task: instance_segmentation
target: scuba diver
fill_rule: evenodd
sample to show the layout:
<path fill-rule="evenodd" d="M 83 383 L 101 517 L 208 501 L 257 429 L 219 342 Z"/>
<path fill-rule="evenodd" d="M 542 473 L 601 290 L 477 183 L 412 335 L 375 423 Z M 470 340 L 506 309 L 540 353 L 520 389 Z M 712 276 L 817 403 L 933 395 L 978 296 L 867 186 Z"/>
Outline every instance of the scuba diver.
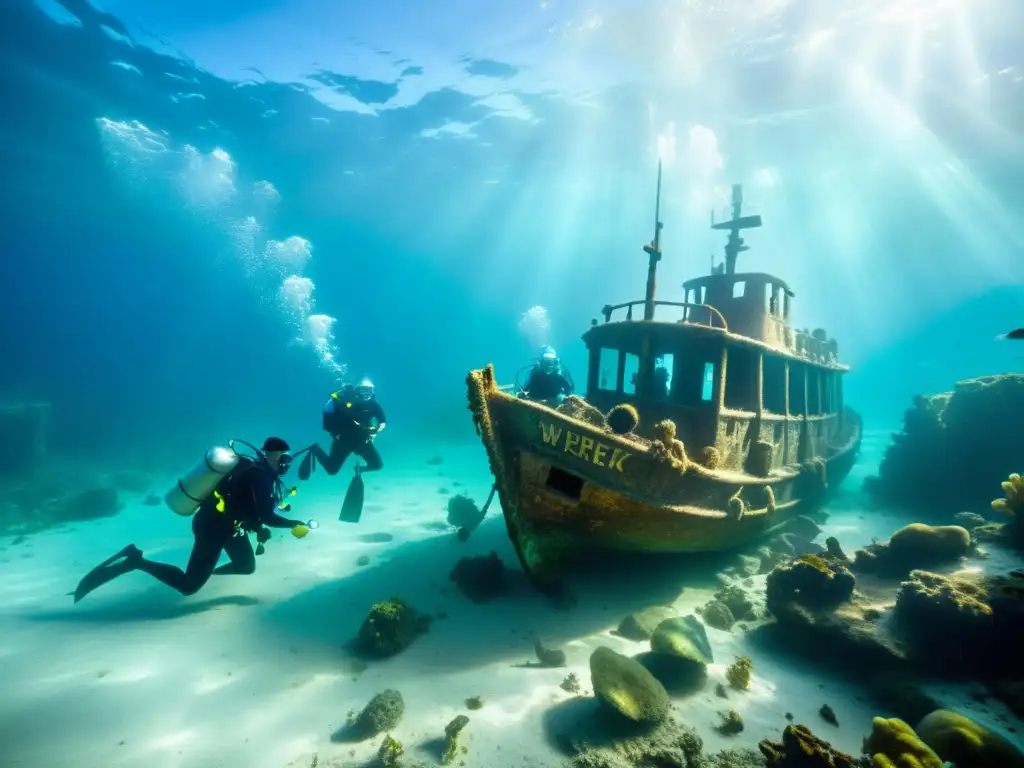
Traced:
<path fill-rule="evenodd" d="M 555 401 L 559 402 L 567 396 L 573 393 L 575 388 L 572 378 L 567 369 L 562 366 L 554 347 L 546 346 L 541 348 L 541 354 L 538 360 L 533 366 L 521 396 L 526 399 L 542 401 Z"/>
<path fill-rule="evenodd" d="M 339 519 L 346 522 L 359 522 L 363 504 L 363 487 L 362 474 L 382 470 L 383 462 L 374 442 L 375 437 L 386 428 L 386 416 L 376 397 L 375 387 L 370 379 L 365 378 L 355 385 L 348 383 L 332 394 L 323 409 L 323 427 L 332 437 L 331 449 L 327 453 L 317 444 L 311 445 L 299 468 L 299 480 L 308 480 L 317 463 L 330 475 L 336 475 L 350 455 L 354 453 L 366 463 L 355 465 L 355 476 L 350 484 Z"/>
<path fill-rule="evenodd" d="M 264 542 L 270 539 L 268 527 L 289 528 L 296 538 L 302 538 L 317 524 L 283 517 L 277 511 L 290 511 L 290 505 L 280 504 L 286 492 L 280 477 L 287 473 L 292 460 L 287 443 L 282 438 L 268 437 L 255 457 L 236 454 L 233 440 L 229 449 L 214 448 L 166 495 L 165 500 L 172 510 L 184 516 L 193 514 L 192 527 L 195 540 L 186 570 L 171 565 L 148 560 L 134 544 L 130 544 L 84 577 L 73 594 L 76 603 L 96 588 L 126 573 L 141 570 L 186 596 L 194 594 L 214 575 L 249 575 L 255 571 L 255 554 L 262 554 Z M 230 562 L 217 568 L 217 563 L 222 552 L 229 554 Z M 254 551 L 248 535 L 253 532 L 257 533 L 258 548 Z"/>

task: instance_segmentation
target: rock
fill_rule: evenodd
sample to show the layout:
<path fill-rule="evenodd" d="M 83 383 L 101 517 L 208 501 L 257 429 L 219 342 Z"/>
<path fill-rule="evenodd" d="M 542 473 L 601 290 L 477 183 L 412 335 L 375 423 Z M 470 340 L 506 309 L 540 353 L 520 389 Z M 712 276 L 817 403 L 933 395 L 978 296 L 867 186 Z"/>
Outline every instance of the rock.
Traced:
<path fill-rule="evenodd" d="M 734 710 L 718 712 L 721 722 L 714 728 L 723 735 L 736 735 L 744 730 L 744 723 L 741 716 Z"/>
<path fill-rule="evenodd" d="M 595 719 L 594 723 L 581 723 L 577 725 L 578 732 L 563 736 L 567 746 L 577 753 L 567 764 L 568 768 L 637 768 L 641 766 L 657 766 L 664 768 L 756 768 L 759 763 L 734 761 L 730 762 L 719 761 L 716 756 L 702 758 L 703 741 L 694 728 L 677 724 L 671 719 L 637 733 L 635 727 L 629 731 L 619 732 L 610 724 Z"/>
<path fill-rule="evenodd" d="M 461 592 L 474 603 L 481 603 L 502 595 L 506 592 L 507 587 L 505 566 L 497 553 L 493 552 L 485 557 L 464 557 L 459 560 L 449 576 L 450 580 L 454 581 Z"/>
<path fill-rule="evenodd" d="M 444 766 L 452 763 L 458 754 L 459 746 L 459 735 L 469 722 L 469 718 L 463 715 L 459 715 L 447 724 L 445 728 L 445 746 L 441 761 Z"/>
<path fill-rule="evenodd" d="M 783 526 L 784 532 L 794 534 L 801 539 L 811 541 L 821 534 L 821 528 L 810 518 L 804 515 L 799 515 L 786 522 Z"/>
<path fill-rule="evenodd" d="M 725 605 L 736 620 L 751 620 L 755 618 L 754 603 L 743 589 L 735 585 L 731 585 L 718 589 L 713 596 L 715 600 Z"/>
<path fill-rule="evenodd" d="M 370 557 L 366 555 L 362 555 L 357 558 L 356 563 L 355 563 L 357 567 L 364 567 L 370 564 Z"/>
<path fill-rule="evenodd" d="M 621 621 L 616 631 L 620 635 L 625 638 L 640 641 L 650 639 L 658 625 L 663 621 L 676 615 L 674 609 L 664 606 L 652 606 L 633 613 Z"/>
<path fill-rule="evenodd" d="M 986 524 L 987 520 L 979 514 L 968 511 L 956 513 L 954 518 L 959 525 L 970 531 L 978 527 Z"/>
<path fill-rule="evenodd" d="M 406 604 L 399 598 L 394 597 L 389 600 L 374 605 L 360 628 L 357 640 L 357 648 L 364 653 L 378 657 L 386 657 L 394 655 L 406 649 L 421 634 L 427 631 L 431 622 L 431 618 L 418 612 Z"/>
<path fill-rule="evenodd" d="M 385 737 L 378 749 L 377 757 L 380 765 L 386 768 L 401 768 L 401 763 L 400 759 L 404 753 L 404 748 L 402 744 L 389 735 L 385 735 Z"/>
<path fill-rule="evenodd" d="M 918 570 L 911 572 L 909 580 L 901 583 L 897 596 L 894 617 L 906 633 L 918 655 L 923 656 L 955 658 L 962 655 L 963 650 L 992 635 L 995 626 L 991 607 L 985 601 L 988 593 L 980 583 L 961 578 L 954 578 Z M 942 637 L 941 642 L 936 642 L 936 637 Z"/>
<path fill-rule="evenodd" d="M 838 727 L 839 723 L 834 711 L 831 706 L 827 704 L 823 704 L 819 709 L 819 714 L 824 721 L 834 726 Z"/>
<path fill-rule="evenodd" d="M 909 725 L 897 718 L 876 717 L 871 724 L 871 735 L 864 740 L 864 752 L 871 756 L 874 765 L 883 767 L 888 766 L 895 768 L 942 768 L 942 760 L 923 742 Z"/>
<path fill-rule="evenodd" d="M 766 739 L 761 741 L 758 746 L 767 763 L 768 768 L 860 768 L 860 760 L 832 748 L 829 743 L 815 736 L 805 725 L 792 725 L 785 728 L 780 742 L 773 742 Z"/>
<path fill-rule="evenodd" d="M 712 600 L 706 604 L 700 609 L 700 613 L 705 623 L 714 628 L 724 631 L 730 631 L 732 626 L 735 622 L 735 618 L 729 608 L 724 604 L 716 600 Z"/>
<path fill-rule="evenodd" d="M 918 396 L 905 416 L 903 431 L 895 435 L 880 466 L 878 476 L 865 481 L 865 488 L 877 503 L 911 509 L 921 520 L 943 520 L 963 509 L 985 509 L 993 497 L 992 492 L 1017 467 L 1024 450 L 1024 430 L 1020 430 L 1020 414 L 1024 412 L 1024 374 L 1004 374 L 958 382 L 953 391 L 931 396 Z"/>
<path fill-rule="evenodd" d="M 826 556 L 831 559 L 844 563 L 848 563 L 849 559 L 843 550 L 838 541 L 835 537 L 828 537 L 826 540 Z"/>
<path fill-rule="evenodd" d="M 669 696 L 660 682 L 638 662 L 621 655 L 605 647 L 598 647 L 590 657 L 591 679 L 595 697 L 632 721 L 642 723 L 659 723 L 666 719 L 670 705 Z"/>
<path fill-rule="evenodd" d="M 887 544 L 875 544 L 856 552 L 853 570 L 860 573 L 876 573 L 882 576 L 904 576 L 913 570 L 949 563 L 955 563 L 969 552 L 971 547 L 971 535 L 966 529 L 959 526 L 933 526 L 915 522 L 895 532 Z"/>
<path fill-rule="evenodd" d="M 651 638 L 651 649 L 654 653 L 670 655 L 690 659 L 700 664 L 705 665 L 714 661 L 711 647 L 703 624 L 693 614 L 684 617 L 668 619 L 659 624 Z"/>
<path fill-rule="evenodd" d="M 812 610 L 826 610 L 833 609 L 851 598 L 856 581 L 850 571 L 840 564 L 827 561 L 816 555 L 807 555 L 787 565 L 778 566 L 768 575 L 766 592 L 768 609 L 777 616 L 793 604 Z"/>
<path fill-rule="evenodd" d="M 392 689 L 387 689 L 373 697 L 355 720 L 352 727 L 358 738 L 367 739 L 396 728 L 401 721 L 404 714 L 404 701 L 399 691 Z"/>
<path fill-rule="evenodd" d="M 566 657 L 563 651 L 555 649 L 549 649 L 544 646 L 540 640 L 536 640 L 534 648 L 536 656 L 542 665 L 546 667 L 564 667 L 566 664 Z"/>
<path fill-rule="evenodd" d="M 762 561 L 761 556 L 740 555 L 738 558 L 738 565 L 736 566 L 739 578 L 746 578 L 756 575 L 760 572 Z"/>
<path fill-rule="evenodd" d="M 938 710 L 925 717 L 915 729 L 921 740 L 943 760 L 954 763 L 959 768 L 1021 768 L 1024 764 L 1024 754 L 1020 749 L 998 734 L 982 727 L 966 716 L 947 710 Z"/>
<path fill-rule="evenodd" d="M 726 671 L 726 678 L 734 689 L 741 690 L 748 690 L 750 684 L 752 673 L 752 662 L 750 658 L 745 656 L 738 656 L 729 666 Z"/>

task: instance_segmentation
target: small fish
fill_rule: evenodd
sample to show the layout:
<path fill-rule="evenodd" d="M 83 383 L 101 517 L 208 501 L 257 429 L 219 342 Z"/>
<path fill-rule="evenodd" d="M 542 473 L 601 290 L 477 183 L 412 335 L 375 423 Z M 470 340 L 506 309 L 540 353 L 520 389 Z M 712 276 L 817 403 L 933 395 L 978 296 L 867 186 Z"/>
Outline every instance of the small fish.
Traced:
<path fill-rule="evenodd" d="M 1024 326 L 1010 331 L 1004 334 L 995 337 L 1000 340 L 1024 340 Z"/>

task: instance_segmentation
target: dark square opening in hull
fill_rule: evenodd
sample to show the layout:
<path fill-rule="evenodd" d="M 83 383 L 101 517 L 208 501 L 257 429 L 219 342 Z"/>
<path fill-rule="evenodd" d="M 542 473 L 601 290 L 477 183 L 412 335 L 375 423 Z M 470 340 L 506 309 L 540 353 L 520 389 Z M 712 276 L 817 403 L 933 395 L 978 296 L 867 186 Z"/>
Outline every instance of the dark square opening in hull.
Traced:
<path fill-rule="evenodd" d="M 551 467 L 547 478 L 546 485 L 549 489 L 556 491 L 574 500 L 579 500 L 581 496 L 584 481 L 583 479 L 556 467 Z"/>

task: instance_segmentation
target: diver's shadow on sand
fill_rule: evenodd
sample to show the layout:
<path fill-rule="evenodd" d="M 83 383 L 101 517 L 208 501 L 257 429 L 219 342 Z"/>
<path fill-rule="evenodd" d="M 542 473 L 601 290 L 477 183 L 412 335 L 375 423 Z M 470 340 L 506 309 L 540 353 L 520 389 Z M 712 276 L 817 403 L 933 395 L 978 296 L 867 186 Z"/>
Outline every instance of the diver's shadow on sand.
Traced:
<path fill-rule="evenodd" d="M 184 602 L 154 602 L 152 595 L 148 594 L 132 600 L 105 605 L 92 609 L 78 606 L 65 610 L 37 612 L 26 616 L 29 620 L 40 621 L 88 623 L 132 623 L 170 620 L 226 607 L 252 607 L 262 603 L 259 599 L 243 595 L 228 595 L 204 600 Z"/>

